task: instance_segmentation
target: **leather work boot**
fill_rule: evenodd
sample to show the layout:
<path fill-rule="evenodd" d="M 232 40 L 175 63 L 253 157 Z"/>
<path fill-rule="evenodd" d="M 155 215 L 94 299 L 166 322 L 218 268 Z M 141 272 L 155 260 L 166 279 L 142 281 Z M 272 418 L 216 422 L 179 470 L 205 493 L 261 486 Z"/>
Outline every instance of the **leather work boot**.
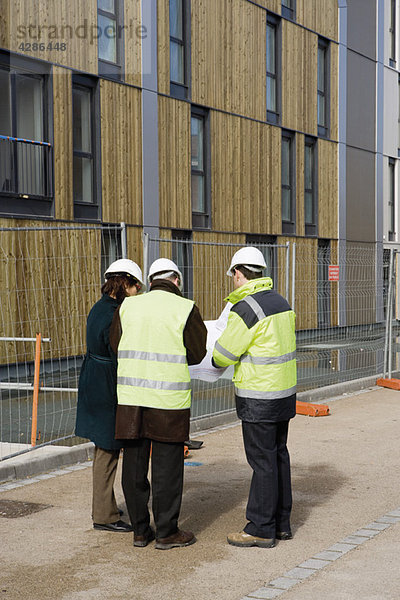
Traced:
<path fill-rule="evenodd" d="M 183 531 L 178 529 L 177 532 L 165 538 L 160 538 L 156 540 L 155 548 L 158 549 L 166 550 L 177 547 L 182 547 L 191 545 L 195 543 L 196 539 L 193 533 L 189 531 Z"/>
<path fill-rule="evenodd" d="M 252 547 L 254 546 L 262 548 L 271 548 L 275 546 L 275 538 L 264 538 L 253 536 L 248 534 L 244 531 L 240 531 L 242 532 L 229 534 L 227 540 L 229 544 L 240 547 Z"/>
<path fill-rule="evenodd" d="M 133 544 L 135 547 L 146 547 L 149 543 L 155 539 L 155 535 L 153 530 L 150 527 L 146 533 L 147 534 L 140 535 L 135 533 L 134 535 L 134 539 Z"/>
<path fill-rule="evenodd" d="M 277 531 L 276 534 L 276 539 L 284 541 L 289 540 L 293 538 L 291 531 Z"/>
<path fill-rule="evenodd" d="M 99 530 L 109 531 L 114 532 L 129 532 L 133 531 L 133 529 L 131 525 L 121 520 L 118 521 L 113 523 L 105 524 L 93 523 L 93 528 Z"/>

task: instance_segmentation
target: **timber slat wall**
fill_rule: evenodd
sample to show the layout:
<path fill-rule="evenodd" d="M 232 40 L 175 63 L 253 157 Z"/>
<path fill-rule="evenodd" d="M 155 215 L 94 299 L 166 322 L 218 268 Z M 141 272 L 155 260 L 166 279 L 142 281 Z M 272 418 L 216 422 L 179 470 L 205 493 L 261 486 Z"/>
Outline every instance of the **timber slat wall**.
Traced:
<path fill-rule="evenodd" d="M 337 0 L 297 0 L 296 5 L 296 21 L 300 24 L 307 28 L 317 32 L 322 36 L 334 40 L 338 40 L 338 4 Z"/>
<path fill-rule="evenodd" d="M 100 85 L 101 111 L 101 141 L 102 163 L 102 211 L 103 221 L 117 223 L 122 221 L 134 224 L 142 224 L 142 157 L 141 108 L 141 90 L 106 80 L 101 80 Z"/>
<path fill-rule="evenodd" d="M 281 213 L 280 206 L 280 188 L 281 182 L 280 159 L 281 140 L 279 128 L 249 120 L 213 111 L 211 126 L 211 141 L 213 217 L 212 215 L 213 230 L 236 231 L 260 233 L 279 233 Z"/>
<path fill-rule="evenodd" d="M 282 127 L 303 132 L 310 135 L 317 136 L 317 62 L 318 36 L 288 21 L 283 19 L 282 24 Z"/>
<path fill-rule="evenodd" d="M 266 93 L 266 59 L 265 55 L 266 31 L 266 11 L 244 0 L 196 0 L 192 5 L 192 102 L 234 113 L 245 115 L 256 119 L 265 120 Z"/>
<path fill-rule="evenodd" d="M 141 11 L 141 2 L 138 0 L 133 1 L 129 0 L 125 0 L 124 5 L 124 24 L 126 25 L 124 43 L 125 41 L 125 81 L 131 85 L 141 86 L 142 82 L 142 77 L 141 73 L 142 69 L 142 60 L 141 41 L 138 29 L 142 24 Z"/>
<path fill-rule="evenodd" d="M 9 39 L 9 49 L 27 56 L 37 58 L 94 74 L 98 73 L 98 51 L 96 39 L 90 40 L 91 27 L 97 27 L 97 0 L 56 0 L 24 0 L 7 2 L 9 9 L 10 34 Z M 22 52 L 19 48 L 21 42 L 38 43 L 43 42 L 47 48 L 43 51 L 33 50 Z M 32 33 L 36 35 L 39 27 L 48 27 L 48 29 L 42 29 L 42 39 L 29 38 L 28 26 L 33 26 Z M 66 50 L 57 49 L 47 50 L 48 43 L 57 44 L 66 43 Z M 85 36 L 85 21 L 87 25 L 87 30 Z M 27 31 L 19 28 L 25 27 Z"/>
<path fill-rule="evenodd" d="M 190 134 L 190 104 L 176 100 L 159 96 L 159 121 L 162 125 L 159 134 L 159 187 L 160 225 L 164 227 L 171 227 L 187 229 L 191 229 L 191 157 Z"/>
<path fill-rule="evenodd" d="M 338 209 L 337 205 L 338 189 L 337 149 L 337 144 L 335 143 L 320 139 L 318 142 L 318 204 L 319 221 L 318 228 L 319 237 L 324 238 L 338 238 Z"/>
<path fill-rule="evenodd" d="M 72 134 L 73 130 L 72 117 L 72 78 L 69 70 L 54 66 L 53 69 L 53 88 L 54 106 L 53 110 L 54 118 L 54 183 L 55 217 L 61 219 L 73 219 L 73 143 Z"/>
<path fill-rule="evenodd" d="M 170 74 L 169 35 L 169 0 L 158 0 L 157 5 L 158 17 L 157 30 L 158 40 L 157 38 L 158 48 L 157 56 L 158 60 L 158 89 L 160 93 L 168 95 L 170 91 Z"/>

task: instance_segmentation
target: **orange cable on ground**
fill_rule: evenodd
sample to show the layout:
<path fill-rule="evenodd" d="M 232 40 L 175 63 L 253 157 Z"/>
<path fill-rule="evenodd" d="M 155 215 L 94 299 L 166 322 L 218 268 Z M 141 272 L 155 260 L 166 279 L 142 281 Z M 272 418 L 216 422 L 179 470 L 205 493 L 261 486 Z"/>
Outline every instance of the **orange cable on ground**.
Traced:
<path fill-rule="evenodd" d="M 35 358 L 34 375 L 33 398 L 32 411 L 31 445 L 36 447 L 37 431 L 37 421 L 38 401 L 39 387 L 40 363 L 41 341 L 41 333 L 37 334 L 36 335 Z"/>
<path fill-rule="evenodd" d="M 296 401 L 296 414 L 300 414 L 304 415 L 317 417 L 318 416 L 326 416 L 330 414 L 330 408 L 326 405 L 313 404 L 306 402 Z"/>

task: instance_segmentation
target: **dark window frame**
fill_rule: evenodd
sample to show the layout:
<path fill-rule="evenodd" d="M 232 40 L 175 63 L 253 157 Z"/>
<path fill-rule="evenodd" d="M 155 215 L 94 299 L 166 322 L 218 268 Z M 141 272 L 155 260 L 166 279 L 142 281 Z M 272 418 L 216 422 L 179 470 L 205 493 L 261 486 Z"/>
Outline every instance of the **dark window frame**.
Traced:
<path fill-rule="evenodd" d="M 117 60 L 115 63 L 102 58 L 98 57 L 98 69 L 100 77 L 116 80 L 123 80 L 124 71 L 123 66 L 125 61 L 124 40 L 125 35 L 124 32 L 124 0 L 115 0 L 115 13 L 111 13 L 102 9 L 97 6 L 97 19 L 99 15 L 114 19 L 116 23 L 116 46 Z"/>
<path fill-rule="evenodd" d="M 318 239 L 317 256 L 317 316 L 318 328 L 329 328 L 331 325 L 331 284 L 329 280 L 329 266 L 331 259 L 331 240 L 327 239 Z M 326 359 L 321 359 L 325 362 Z"/>
<path fill-rule="evenodd" d="M 317 115 L 318 135 L 325 138 L 329 137 L 330 125 L 330 50 L 330 41 L 324 38 L 320 37 L 318 39 L 318 50 L 324 50 L 324 72 L 325 76 L 324 81 L 324 88 L 322 91 L 319 87 L 319 71 L 320 65 L 319 56 L 319 52 L 318 52 L 317 67 Z M 320 96 L 323 98 L 324 104 L 325 119 L 324 123 L 320 123 L 319 117 L 320 118 L 318 109 Z"/>
<path fill-rule="evenodd" d="M 279 285 L 278 276 L 278 259 L 277 244 L 278 246 L 277 236 L 260 234 L 246 234 L 246 245 L 249 245 L 258 247 L 265 257 L 263 250 L 265 246 L 271 246 L 270 250 L 271 268 L 271 273 L 266 273 L 265 276 L 271 277 L 273 281 L 273 285 L 274 289 L 278 289 Z M 268 260 L 266 260 L 266 261 L 268 265 Z"/>
<path fill-rule="evenodd" d="M 203 176 L 204 186 L 204 196 L 205 212 L 195 212 L 192 206 L 192 225 L 193 229 L 211 229 L 211 155 L 210 132 L 210 115 L 208 110 L 197 106 L 191 106 L 191 119 L 195 118 L 203 120 L 203 168 L 201 171 L 191 168 L 191 176 L 195 174 Z"/>
<path fill-rule="evenodd" d="M 296 19 L 296 0 L 290 0 L 291 7 L 286 6 L 282 0 L 281 7 L 281 12 L 283 17 L 290 20 L 295 21 Z"/>
<path fill-rule="evenodd" d="M 281 183 L 282 190 L 285 189 L 290 191 L 290 219 L 288 220 L 284 219 L 282 213 L 282 234 L 296 234 L 296 151 L 296 137 L 295 133 L 287 130 L 282 130 L 282 142 L 281 165 L 281 171 L 283 171 L 283 157 L 284 147 L 283 140 L 289 140 L 289 183 L 285 184 Z M 281 206 L 283 209 L 283 194 L 281 194 Z"/>
<path fill-rule="evenodd" d="M 396 20 L 397 16 L 396 5 L 396 0 L 391 0 L 390 9 L 390 21 L 389 25 L 390 43 L 390 47 L 389 66 L 396 67 Z"/>
<path fill-rule="evenodd" d="M 42 141 L 50 144 L 49 158 L 45 158 L 49 192 L 48 196 L 41 196 L 21 194 L 16 192 L 0 191 L 0 214 L 18 218 L 22 216 L 31 218 L 42 217 L 54 217 L 54 160 L 53 151 L 54 147 L 53 124 L 54 120 L 53 101 L 53 82 L 51 72 L 51 65 L 45 62 L 28 57 L 15 54 L 8 51 L 0 50 L 0 67 L 12 75 L 23 75 L 41 79 L 43 83 L 42 104 Z M 11 131 L 9 137 L 19 137 L 14 135 L 16 124 L 16 100 L 15 77 L 14 83 L 10 80 Z"/>
<path fill-rule="evenodd" d="M 91 154 L 93 162 L 92 177 L 93 202 L 84 202 L 73 199 L 75 220 L 98 221 L 101 219 L 101 177 L 99 165 L 101 164 L 100 127 L 100 119 L 96 117 L 100 114 L 100 103 L 98 79 L 91 77 L 77 74 L 73 74 L 72 79 L 72 96 L 74 89 L 89 90 L 91 94 L 91 122 L 92 152 Z M 73 156 L 83 156 L 87 154 L 73 148 Z"/>
<path fill-rule="evenodd" d="M 282 45 L 281 40 L 281 34 L 280 19 L 272 14 L 267 13 L 267 28 L 270 27 L 274 28 L 275 34 L 275 73 L 272 73 L 266 70 L 266 90 L 268 90 L 268 78 L 275 80 L 275 96 L 276 110 L 273 111 L 268 108 L 268 92 L 266 97 L 267 103 L 266 111 L 267 113 L 267 121 L 274 124 L 280 124 L 281 108 L 281 49 Z M 266 40 L 266 51 L 267 63 L 268 61 L 268 43 Z"/>
<path fill-rule="evenodd" d="M 187 230 L 172 230 L 172 259 L 181 271 L 183 276 L 183 286 L 182 293 L 186 298 L 193 299 L 193 245 L 192 232 Z M 178 250 L 179 246 L 183 251 L 184 256 L 183 265 L 180 259 Z"/>
<path fill-rule="evenodd" d="M 317 139 L 306 135 L 305 140 L 304 174 L 304 204 L 305 202 L 304 211 L 305 235 L 316 237 L 318 234 L 318 146 Z M 306 188 L 306 147 L 312 147 L 312 161 L 311 166 L 312 172 L 311 174 L 312 188 Z M 306 223 L 306 192 L 311 193 L 312 203 L 312 223 Z"/>
<path fill-rule="evenodd" d="M 395 241 L 396 231 L 395 210 L 396 200 L 395 196 L 396 190 L 396 162 L 394 158 L 389 158 L 388 161 L 389 183 L 388 206 L 388 233 L 389 241 Z"/>
<path fill-rule="evenodd" d="M 191 94 L 191 0 L 182 0 L 182 39 L 176 38 L 170 35 L 169 39 L 170 49 L 171 47 L 171 42 L 181 45 L 183 47 L 184 75 L 184 83 L 175 82 L 170 78 L 170 95 L 178 99 L 190 100 Z M 169 0 L 169 11 L 171 0 Z"/>

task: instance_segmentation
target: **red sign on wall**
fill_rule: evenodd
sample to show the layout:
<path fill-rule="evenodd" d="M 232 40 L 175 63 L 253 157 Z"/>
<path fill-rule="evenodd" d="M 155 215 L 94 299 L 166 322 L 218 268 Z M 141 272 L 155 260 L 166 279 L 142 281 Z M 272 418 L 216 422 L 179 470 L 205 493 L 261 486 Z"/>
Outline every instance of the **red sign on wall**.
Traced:
<path fill-rule="evenodd" d="M 330 265 L 328 268 L 328 280 L 331 281 L 339 281 L 339 273 L 340 275 L 339 265 Z"/>

